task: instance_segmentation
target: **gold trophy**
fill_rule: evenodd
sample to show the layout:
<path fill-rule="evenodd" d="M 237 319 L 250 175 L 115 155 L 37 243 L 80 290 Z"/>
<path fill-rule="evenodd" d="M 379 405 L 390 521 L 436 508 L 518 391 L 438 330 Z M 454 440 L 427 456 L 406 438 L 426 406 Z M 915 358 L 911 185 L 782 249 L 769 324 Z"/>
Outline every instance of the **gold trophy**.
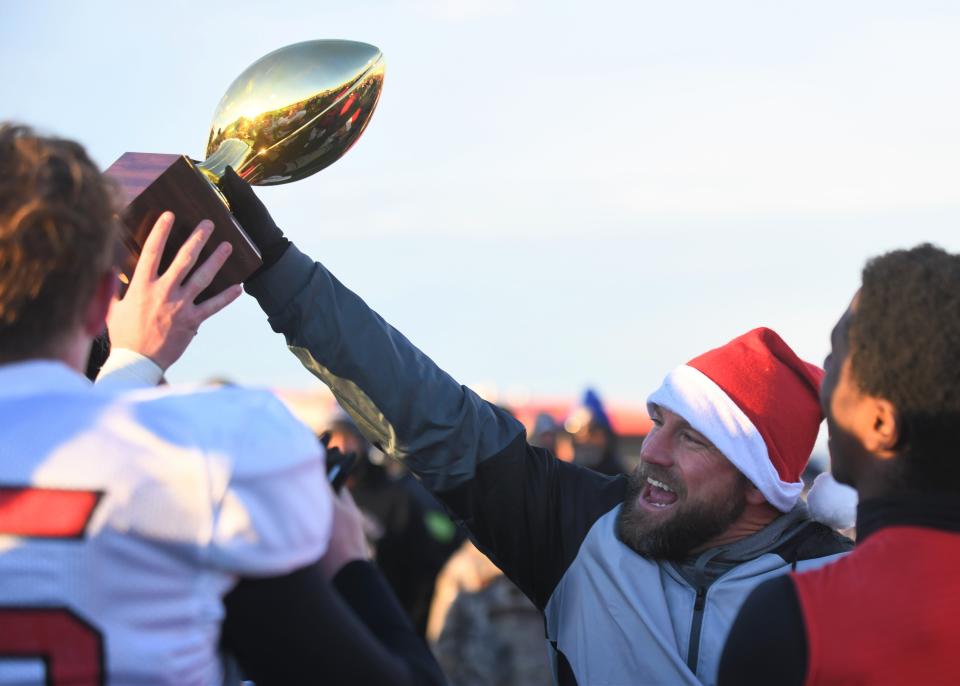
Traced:
<path fill-rule="evenodd" d="M 276 185 L 304 179 L 336 161 L 357 141 L 369 122 L 381 93 L 385 64 L 380 50 L 369 44 L 343 40 L 314 40 L 283 47 L 257 60 L 234 80 L 217 106 L 208 137 L 205 161 L 196 163 L 185 155 L 127 152 L 104 172 L 117 184 L 123 207 L 120 216 L 129 232 L 124 236 L 119 264 L 123 280 L 129 281 L 147 234 L 163 211 L 174 211 L 176 219 L 159 268 L 166 269 L 178 249 L 201 220 L 210 219 L 216 227 L 197 264 L 203 261 L 221 241 L 230 241 L 234 251 L 213 282 L 197 300 L 203 300 L 248 277 L 261 265 L 259 252 L 233 217 L 216 185 L 228 165 L 252 185 Z"/>

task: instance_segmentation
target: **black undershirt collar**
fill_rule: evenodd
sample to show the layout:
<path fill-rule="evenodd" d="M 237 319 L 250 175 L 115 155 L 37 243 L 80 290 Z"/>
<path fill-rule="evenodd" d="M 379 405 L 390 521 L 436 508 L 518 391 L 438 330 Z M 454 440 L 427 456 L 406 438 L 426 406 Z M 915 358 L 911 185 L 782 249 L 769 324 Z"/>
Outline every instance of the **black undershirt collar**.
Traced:
<path fill-rule="evenodd" d="M 908 494 L 878 497 L 859 503 L 857 510 L 857 542 L 861 542 L 880 529 L 891 526 L 915 526 L 955 532 L 960 532 L 960 495 L 937 493 L 913 493 Z"/>

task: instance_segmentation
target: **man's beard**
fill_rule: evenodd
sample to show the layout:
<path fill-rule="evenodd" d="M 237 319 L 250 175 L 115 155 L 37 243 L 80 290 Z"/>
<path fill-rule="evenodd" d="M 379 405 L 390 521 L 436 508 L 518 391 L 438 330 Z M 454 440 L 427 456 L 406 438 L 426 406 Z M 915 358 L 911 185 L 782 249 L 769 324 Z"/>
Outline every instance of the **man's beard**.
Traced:
<path fill-rule="evenodd" d="M 663 478 L 647 465 L 641 465 L 628 479 L 627 493 L 617 518 L 617 535 L 622 542 L 640 555 L 652 558 L 678 561 L 684 559 L 693 550 L 725 531 L 744 511 L 746 504 L 745 496 L 747 480 L 738 473 L 734 487 L 710 501 L 691 503 L 679 501 L 686 493 L 685 489 L 678 488 L 678 504 L 671 506 L 676 510 L 662 521 L 655 514 L 644 511 L 637 501 L 646 484 L 648 475 L 672 485 L 676 483 L 675 479 Z"/>

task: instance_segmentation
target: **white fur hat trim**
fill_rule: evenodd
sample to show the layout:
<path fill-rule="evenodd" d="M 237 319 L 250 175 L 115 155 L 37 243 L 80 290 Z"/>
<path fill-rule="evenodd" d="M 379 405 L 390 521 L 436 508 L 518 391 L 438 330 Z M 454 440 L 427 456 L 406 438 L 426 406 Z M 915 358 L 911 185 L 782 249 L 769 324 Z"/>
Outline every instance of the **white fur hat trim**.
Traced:
<path fill-rule="evenodd" d="M 858 500 L 857 492 L 852 488 L 837 482 L 829 472 L 824 472 L 817 476 L 807 496 L 807 503 L 811 519 L 822 523 L 837 529 L 845 529 L 855 525 Z"/>

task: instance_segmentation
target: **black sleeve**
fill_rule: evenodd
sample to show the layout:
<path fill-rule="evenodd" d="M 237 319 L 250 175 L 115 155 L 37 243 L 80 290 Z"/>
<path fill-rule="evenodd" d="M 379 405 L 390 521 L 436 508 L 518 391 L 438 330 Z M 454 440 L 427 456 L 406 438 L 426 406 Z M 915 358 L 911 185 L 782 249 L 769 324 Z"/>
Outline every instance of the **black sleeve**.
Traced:
<path fill-rule="evenodd" d="M 475 543 L 538 608 L 543 610 L 557 584 L 577 554 L 583 540 L 597 519 L 622 502 L 626 486 L 625 477 L 609 477 L 560 460 L 544 449 L 530 446 L 522 434 L 500 453 L 479 463 L 473 478 L 458 487 L 435 494 L 468 529 Z"/>
<path fill-rule="evenodd" d="M 266 579 L 243 579 L 224 599 L 226 611 L 221 647 L 236 658 L 245 676 L 260 686 L 280 684 L 345 684 L 384 685 L 445 684 L 445 679 L 427 645 L 416 633 L 378 571 L 369 562 L 355 561 L 345 565 L 330 585 L 315 564 L 285 576 Z"/>
<path fill-rule="evenodd" d="M 721 658 L 718 681 L 719 686 L 777 685 L 782 686 L 803 686 L 807 670 L 807 649 L 805 629 L 794 585 L 788 576 L 781 576 L 762 583 L 749 595 L 732 627 Z"/>
<path fill-rule="evenodd" d="M 547 452 L 527 445 L 523 424 L 455 380 L 324 268 L 291 245 L 274 266 L 246 283 L 245 288 L 258 299 L 274 330 L 283 334 L 290 349 L 311 372 L 326 383 L 365 436 L 388 455 L 404 462 L 426 487 L 467 524 L 479 547 L 542 609 L 594 521 L 623 499 L 624 483 L 560 461 Z M 530 345 L 549 345 L 549 341 L 525 341 Z"/>

